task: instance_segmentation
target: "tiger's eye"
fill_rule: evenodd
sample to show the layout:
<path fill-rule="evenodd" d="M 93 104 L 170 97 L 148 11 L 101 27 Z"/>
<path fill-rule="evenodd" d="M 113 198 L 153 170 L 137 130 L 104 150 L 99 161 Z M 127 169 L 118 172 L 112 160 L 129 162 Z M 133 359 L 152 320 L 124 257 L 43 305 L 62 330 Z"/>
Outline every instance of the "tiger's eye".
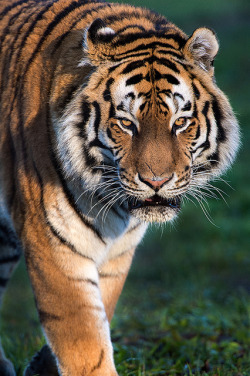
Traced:
<path fill-rule="evenodd" d="M 125 119 L 121 119 L 120 121 L 122 125 L 123 126 L 128 128 L 131 127 L 132 123 L 130 120 Z"/>
<path fill-rule="evenodd" d="M 174 124 L 176 127 L 181 127 L 185 126 L 186 122 L 187 122 L 187 118 L 185 117 L 181 117 L 177 119 Z"/>

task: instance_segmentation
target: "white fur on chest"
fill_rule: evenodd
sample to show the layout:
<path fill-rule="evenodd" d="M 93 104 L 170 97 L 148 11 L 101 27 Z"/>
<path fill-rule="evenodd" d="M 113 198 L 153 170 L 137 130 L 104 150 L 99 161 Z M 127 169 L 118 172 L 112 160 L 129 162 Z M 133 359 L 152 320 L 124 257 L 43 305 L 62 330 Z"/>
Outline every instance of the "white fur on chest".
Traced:
<path fill-rule="evenodd" d="M 84 222 L 70 205 L 62 191 L 58 189 L 56 199 L 47 214 L 50 222 L 62 237 L 75 248 L 77 252 L 94 260 L 97 266 L 102 264 L 109 259 L 131 249 L 136 247 L 144 235 L 147 225 L 143 223 L 139 223 L 137 219 L 128 215 L 124 217 L 117 215 L 111 210 L 104 216 L 98 215 L 100 208 L 95 199 L 85 198 L 78 202 L 80 210 L 85 214 L 86 218 L 92 225 L 92 229 L 84 223 Z M 90 208 L 94 206 L 93 212 Z"/>

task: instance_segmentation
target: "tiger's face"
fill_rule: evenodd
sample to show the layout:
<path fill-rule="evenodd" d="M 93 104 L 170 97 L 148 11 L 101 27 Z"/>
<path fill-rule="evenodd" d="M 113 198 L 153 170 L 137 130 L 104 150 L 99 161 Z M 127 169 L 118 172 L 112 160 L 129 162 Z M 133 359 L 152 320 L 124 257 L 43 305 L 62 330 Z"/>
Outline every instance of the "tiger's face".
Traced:
<path fill-rule="evenodd" d="M 110 158 L 114 160 L 116 166 L 120 184 L 128 196 L 128 205 L 131 212 L 142 220 L 162 222 L 174 218 L 180 209 L 181 197 L 188 189 L 191 183 L 193 162 L 192 154 L 197 144 L 197 133 L 200 126 L 195 111 L 194 100 L 189 80 L 180 78 L 172 77 L 173 83 L 169 83 L 170 71 L 162 72 L 157 83 L 151 81 L 150 70 L 155 75 L 154 68 L 149 64 L 145 63 L 140 69 L 135 69 L 130 76 L 122 77 L 118 80 L 114 80 L 109 89 L 111 97 L 114 98 L 112 112 L 100 133 L 100 137 L 111 152 Z M 134 82 L 140 74 L 147 77 L 136 84 Z M 168 80 L 164 78 L 164 74 L 169 74 Z M 105 113 L 104 107 L 101 113 Z"/>
<path fill-rule="evenodd" d="M 92 41 L 93 50 L 81 65 L 86 67 L 92 64 L 96 67 L 89 77 L 88 83 L 75 99 L 76 112 L 74 122 L 85 123 L 85 144 L 87 148 L 88 158 L 92 158 L 91 174 L 84 162 L 81 167 L 72 152 L 74 146 L 71 147 L 71 167 L 79 172 L 93 189 L 101 181 L 111 177 L 113 183 L 118 185 L 118 197 L 121 191 L 122 202 L 132 214 L 144 221 L 155 222 L 169 221 L 176 217 L 180 209 L 182 198 L 192 191 L 195 195 L 207 181 L 225 170 L 233 159 L 238 143 L 237 123 L 227 99 L 214 82 L 212 61 L 218 50 L 218 43 L 213 33 L 207 29 L 199 29 L 180 46 L 175 38 L 170 42 L 167 34 L 158 39 L 155 35 L 143 42 L 139 39 L 133 47 L 121 52 L 117 41 L 110 47 L 106 40 L 115 38 L 115 31 L 104 27 L 104 43 L 97 45 Z M 69 148 L 70 140 L 63 144 Z M 96 167 L 97 174 L 94 179 L 93 172 Z M 73 117 L 70 111 L 68 118 Z M 99 32 L 95 25 L 95 33 Z M 81 151 L 80 143 L 77 147 Z M 106 172 L 112 170 L 112 174 Z"/>

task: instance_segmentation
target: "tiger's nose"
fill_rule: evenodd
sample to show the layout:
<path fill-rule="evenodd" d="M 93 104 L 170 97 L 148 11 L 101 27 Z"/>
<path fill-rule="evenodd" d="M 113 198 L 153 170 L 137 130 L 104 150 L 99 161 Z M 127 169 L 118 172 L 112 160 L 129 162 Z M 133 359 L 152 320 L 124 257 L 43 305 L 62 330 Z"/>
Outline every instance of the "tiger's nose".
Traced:
<path fill-rule="evenodd" d="M 150 178 L 145 177 L 139 174 L 138 173 L 139 178 L 142 182 L 146 184 L 152 188 L 156 191 L 158 191 L 161 187 L 172 179 L 174 174 L 170 175 L 172 176 L 162 177 L 154 176 L 152 179 Z"/>

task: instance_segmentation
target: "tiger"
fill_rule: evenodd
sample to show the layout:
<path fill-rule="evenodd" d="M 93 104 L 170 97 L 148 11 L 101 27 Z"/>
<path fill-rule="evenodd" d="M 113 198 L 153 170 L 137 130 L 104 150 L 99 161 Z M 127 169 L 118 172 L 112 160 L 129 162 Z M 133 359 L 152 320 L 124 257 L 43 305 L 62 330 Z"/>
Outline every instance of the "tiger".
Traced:
<path fill-rule="evenodd" d="M 180 211 L 184 198 L 194 191 L 196 196 L 209 181 L 223 173 L 233 163 L 239 144 L 239 126 L 228 99 L 215 82 L 213 62 L 219 48 L 219 43 L 213 30 L 200 26 L 189 36 L 164 17 L 148 9 L 96 0 L 2 0 L 0 4 L 1 31 L 0 36 L 1 64 L 0 106 L 1 110 L 0 141 L 0 297 L 22 253 L 24 254 L 39 317 L 47 343 L 31 361 L 24 371 L 24 375 L 103 376 L 117 376 L 110 334 L 110 322 L 129 270 L 136 247 L 143 237 L 149 224 L 175 221 Z M 14 376 L 16 371 L 0 346 L 0 376 Z"/>

